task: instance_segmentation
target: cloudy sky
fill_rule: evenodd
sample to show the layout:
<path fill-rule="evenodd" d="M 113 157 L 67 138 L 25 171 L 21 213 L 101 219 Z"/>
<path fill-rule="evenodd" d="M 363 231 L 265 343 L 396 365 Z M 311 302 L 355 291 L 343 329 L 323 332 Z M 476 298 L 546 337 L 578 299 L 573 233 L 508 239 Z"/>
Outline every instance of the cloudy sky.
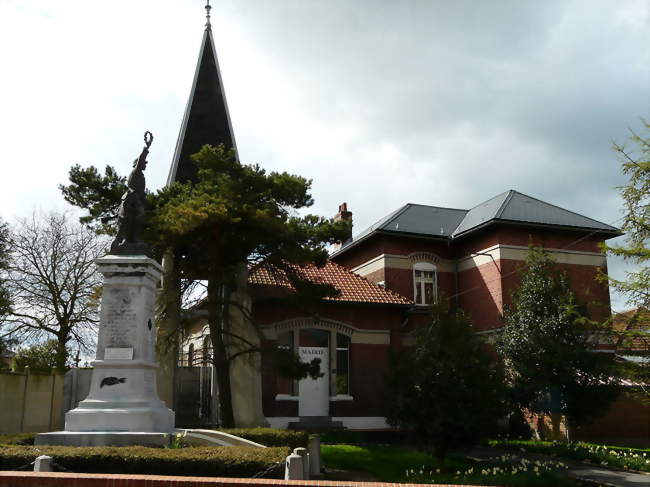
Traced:
<path fill-rule="evenodd" d="M 625 142 L 630 130 L 640 128 L 639 116 L 650 118 L 650 0 L 518 1 L 357 0 L 216 0 L 213 4 L 213 29 L 240 157 L 243 162 L 258 162 L 270 170 L 288 170 L 313 179 L 314 213 L 332 216 L 343 200 L 354 213 L 355 233 L 407 202 L 468 208 L 510 188 L 614 225 L 619 224 L 621 203 L 614 186 L 624 183 L 610 141 Z M 147 170 L 148 187 L 155 189 L 164 185 L 193 75 L 204 23 L 203 0 L 0 0 L 0 161 L 0 216 L 6 220 L 40 209 L 66 207 L 57 189 L 72 164 L 114 165 L 125 175 L 142 147 L 142 132 L 150 129 L 155 135 Z M 623 266 L 610 259 L 610 268 L 620 275 Z M 616 296 L 615 307 L 625 306 Z"/>

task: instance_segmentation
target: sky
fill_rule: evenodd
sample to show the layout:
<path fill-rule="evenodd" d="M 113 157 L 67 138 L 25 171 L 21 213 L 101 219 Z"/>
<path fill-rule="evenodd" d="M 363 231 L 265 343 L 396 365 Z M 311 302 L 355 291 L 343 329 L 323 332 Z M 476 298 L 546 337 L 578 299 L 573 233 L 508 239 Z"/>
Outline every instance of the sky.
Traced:
<path fill-rule="evenodd" d="M 650 119 L 650 0 L 454 1 L 422 0 L 214 0 L 211 20 L 240 160 L 302 175 L 313 180 L 314 213 L 332 217 L 342 201 L 354 213 L 354 234 L 407 202 L 468 209 L 505 190 L 512 189 L 616 226 L 620 223 L 622 203 L 615 186 L 626 183 L 610 143 L 627 141 L 631 131 L 641 128 L 640 116 Z M 0 0 L 0 217 L 8 221 L 36 210 L 67 209 L 58 189 L 73 164 L 104 166 L 111 163 L 125 176 L 142 147 L 145 129 L 155 134 L 146 174 L 148 187 L 154 191 L 165 184 L 195 68 L 205 20 L 204 0 Z M 609 258 L 610 273 L 621 278 L 625 270 L 622 262 Z M 625 309 L 624 298 L 613 294 L 614 309 Z"/>

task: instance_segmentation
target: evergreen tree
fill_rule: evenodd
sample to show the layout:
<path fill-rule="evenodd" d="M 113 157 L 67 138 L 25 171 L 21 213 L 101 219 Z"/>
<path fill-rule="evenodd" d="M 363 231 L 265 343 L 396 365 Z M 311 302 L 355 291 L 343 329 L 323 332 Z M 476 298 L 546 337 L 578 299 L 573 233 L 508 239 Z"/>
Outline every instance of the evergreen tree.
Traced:
<path fill-rule="evenodd" d="M 389 380 L 391 397 L 388 401 L 387 419 L 390 424 L 412 432 L 418 442 L 432 448 L 437 458 L 442 461 L 451 448 L 470 445 L 497 432 L 497 423 L 505 414 L 505 391 L 503 374 L 499 365 L 487 351 L 464 314 L 450 311 L 443 305 L 436 305 L 433 309 L 430 325 L 417 331 L 415 345 L 407 349 L 393 359 Z"/>
<path fill-rule="evenodd" d="M 37 344 L 30 347 L 18 350 L 12 361 L 12 368 L 17 371 L 23 371 L 29 365 L 30 371 L 49 372 L 54 368 L 57 368 L 59 349 L 57 339 L 51 339 L 39 344 Z"/>
<path fill-rule="evenodd" d="M 9 265 L 9 253 L 8 249 L 9 237 L 9 230 L 8 225 L 0 220 L 0 355 L 10 350 L 17 342 L 16 340 L 6 336 L 7 331 L 4 325 L 4 317 L 11 311 L 11 302 L 9 290 L 6 282 Z"/>
<path fill-rule="evenodd" d="M 103 177 L 93 165 L 83 169 L 78 163 L 72 167 L 69 172 L 70 185 L 59 185 L 59 189 L 67 202 L 88 212 L 88 214 L 80 218 L 80 222 L 88 226 L 99 233 L 114 234 L 116 230 L 115 225 L 118 211 L 122 196 L 126 190 L 126 178 L 118 175 L 115 169 L 107 164 Z"/>
<path fill-rule="evenodd" d="M 621 228 L 626 236 L 625 245 L 604 247 L 612 255 L 616 255 L 637 266 L 636 270 L 628 272 L 625 279 L 620 280 L 608 277 L 613 288 L 626 295 L 629 304 L 636 308 L 634 313 L 627 313 L 623 329 L 615 330 L 617 350 L 629 354 L 631 350 L 641 356 L 640 360 L 627 362 L 622 368 L 624 375 L 640 385 L 633 395 L 638 399 L 650 404 L 650 390 L 647 385 L 650 381 L 650 339 L 647 332 L 650 324 L 650 241 L 650 123 L 644 120 L 644 134 L 632 133 L 631 140 L 636 147 L 636 151 L 629 150 L 625 146 L 614 143 L 613 147 L 620 159 L 622 171 L 630 179 L 626 185 L 619 188 L 624 204 L 624 221 Z"/>
<path fill-rule="evenodd" d="M 9 267 L 9 229 L 6 223 L 0 220 L 0 324 L 1 326 L 3 316 L 4 316 L 10 311 L 11 303 L 9 292 L 6 285 L 7 271 Z"/>
<path fill-rule="evenodd" d="M 512 307 L 505 311 L 505 325 L 497 345 L 506 365 L 514 403 L 521 407 L 540 412 L 566 415 L 572 424 L 581 424 L 603 413 L 617 394 L 614 384 L 611 354 L 598 353 L 593 350 L 600 328 L 580 314 L 578 306 L 565 274 L 558 271 L 554 262 L 546 252 L 541 249 L 531 247 L 524 266 L 521 270 L 521 284 L 513 295 Z"/>
<path fill-rule="evenodd" d="M 232 316 L 231 308 L 239 304 L 235 298 L 246 286 L 246 276 L 250 266 L 261 264 L 271 266 L 289 277 L 305 295 L 323 297 L 332 293 L 330 286 L 314 285 L 304 281 L 294 264 L 313 263 L 323 264 L 327 257 L 326 245 L 345 239 L 350 230 L 348 222 L 336 222 L 312 215 L 299 216 L 298 211 L 313 204 L 309 191 L 311 182 L 299 176 L 274 172 L 268 173 L 258 165 L 241 165 L 234 156 L 234 151 L 226 151 L 223 146 L 215 147 L 205 146 L 192 158 L 198 169 L 198 182 L 172 185 L 158 193 L 149 229 L 150 238 L 160 248 L 174 248 L 177 262 L 182 274 L 207 281 L 207 308 L 211 342 L 214 350 L 213 358 L 219 390 L 220 416 L 225 427 L 233 425 L 229 372 L 230 361 L 243 353 L 256 353 L 260 351 L 255 345 L 242 350 L 243 337 L 233 333 L 229 321 Z M 302 368 L 305 375 L 310 368 Z"/>
<path fill-rule="evenodd" d="M 230 395 L 229 372 L 231 359 L 246 353 L 259 353 L 261 349 L 232 331 L 229 321 L 234 314 L 242 314 L 251 321 L 240 299 L 246 292 L 246 275 L 250 267 L 263 263 L 281 272 L 290 279 L 305 305 L 336 293 L 332 287 L 310 283 L 301 278 L 298 264 L 314 263 L 323 264 L 327 257 L 326 245 L 348 238 L 350 230 L 349 222 L 338 222 L 312 215 L 300 216 L 300 212 L 314 203 L 309 191 L 311 182 L 299 176 L 275 172 L 268 173 L 258 165 L 246 165 L 238 163 L 232 151 L 226 151 L 223 146 L 215 147 L 206 146 L 192 158 L 198 169 L 197 182 L 176 183 L 148 196 L 148 221 L 144 237 L 153 248 L 156 256 L 173 256 L 175 274 L 182 277 L 184 281 L 201 280 L 207 282 L 207 308 L 214 363 L 219 391 L 220 417 L 224 426 L 233 426 L 233 415 Z M 107 220 L 115 213 L 121 194 L 118 189 L 124 180 L 108 169 L 103 177 L 94 168 L 82 169 L 76 166 L 70 172 L 71 185 L 59 187 L 67 201 L 82 208 L 90 208 L 89 215 L 82 221 L 101 231 L 112 231 Z M 273 352 L 281 369 L 303 376 L 319 374 L 314 364 L 301 364 L 280 349 Z M 167 298 L 165 306 L 178 307 L 178 301 Z M 106 184 L 115 190 L 103 191 Z M 171 315 L 175 310 L 167 309 Z"/>

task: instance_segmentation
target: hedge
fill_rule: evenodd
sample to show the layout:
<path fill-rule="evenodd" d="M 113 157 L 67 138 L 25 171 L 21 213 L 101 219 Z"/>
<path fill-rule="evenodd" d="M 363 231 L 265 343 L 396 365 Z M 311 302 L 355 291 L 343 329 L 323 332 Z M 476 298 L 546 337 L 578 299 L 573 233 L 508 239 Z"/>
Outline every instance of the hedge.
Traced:
<path fill-rule="evenodd" d="M 303 431 L 285 430 L 269 428 L 238 428 L 236 429 L 221 429 L 220 431 L 237 436 L 270 447 L 275 447 L 284 446 L 293 449 L 299 447 L 308 447 L 308 442 L 309 434 Z M 19 433 L 15 434 L 0 434 L 0 445 L 6 444 L 21 445 L 33 445 L 34 441 L 35 433 Z"/>
<path fill-rule="evenodd" d="M 288 446 L 292 450 L 299 447 L 308 447 L 309 434 L 303 431 L 287 430 L 268 428 L 235 428 L 233 429 L 221 429 L 220 431 L 246 439 L 269 447 L 284 446 Z"/>
<path fill-rule="evenodd" d="M 14 434 L 0 434 L 0 445 L 33 445 L 36 433 L 16 433 Z"/>
<path fill-rule="evenodd" d="M 236 477 L 250 477 L 283 461 L 291 451 L 286 447 L 259 448 L 255 447 L 199 447 L 175 449 L 153 448 L 133 446 L 119 447 L 20 446 L 6 445 L 0 448 L 0 470 L 11 470 L 30 463 L 39 455 L 53 456 L 54 462 L 68 470 L 79 473 L 108 473 L 192 476 Z M 277 468 L 265 476 L 272 478 L 283 478 L 284 468 Z"/>

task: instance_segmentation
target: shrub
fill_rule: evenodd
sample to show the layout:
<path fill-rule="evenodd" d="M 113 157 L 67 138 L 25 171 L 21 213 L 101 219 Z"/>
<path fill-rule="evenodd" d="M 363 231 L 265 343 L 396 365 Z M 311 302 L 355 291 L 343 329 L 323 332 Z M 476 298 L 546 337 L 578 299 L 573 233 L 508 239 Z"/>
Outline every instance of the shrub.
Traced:
<path fill-rule="evenodd" d="M 219 430 L 227 433 L 236 436 L 270 447 L 288 446 L 292 450 L 299 447 L 308 447 L 309 433 L 302 431 L 284 430 L 269 428 L 239 428 L 237 429 L 225 429 Z"/>
<path fill-rule="evenodd" d="M 32 462 L 38 455 L 48 455 L 53 457 L 55 463 L 73 472 L 171 475 L 188 476 L 250 477 L 257 473 L 283 461 L 289 453 L 289 449 L 285 447 L 262 448 L 252 447 L 198 447 L 178 449 L 168 449 L 133 446 L 125 447 L 83 447 L 61 446 L 20 446 L 8 445 L 0 448 L 0 470 L 10 470 Z M 284 469 L 278 468 L 266 476 L 275 478 L 282 478 Z"/>
<path fill-rule="evenodd" d="M 17 433 L 13 434 L 0 434 L 0 445 L 33 445 L 36 434 L 34 433 Z"/>

